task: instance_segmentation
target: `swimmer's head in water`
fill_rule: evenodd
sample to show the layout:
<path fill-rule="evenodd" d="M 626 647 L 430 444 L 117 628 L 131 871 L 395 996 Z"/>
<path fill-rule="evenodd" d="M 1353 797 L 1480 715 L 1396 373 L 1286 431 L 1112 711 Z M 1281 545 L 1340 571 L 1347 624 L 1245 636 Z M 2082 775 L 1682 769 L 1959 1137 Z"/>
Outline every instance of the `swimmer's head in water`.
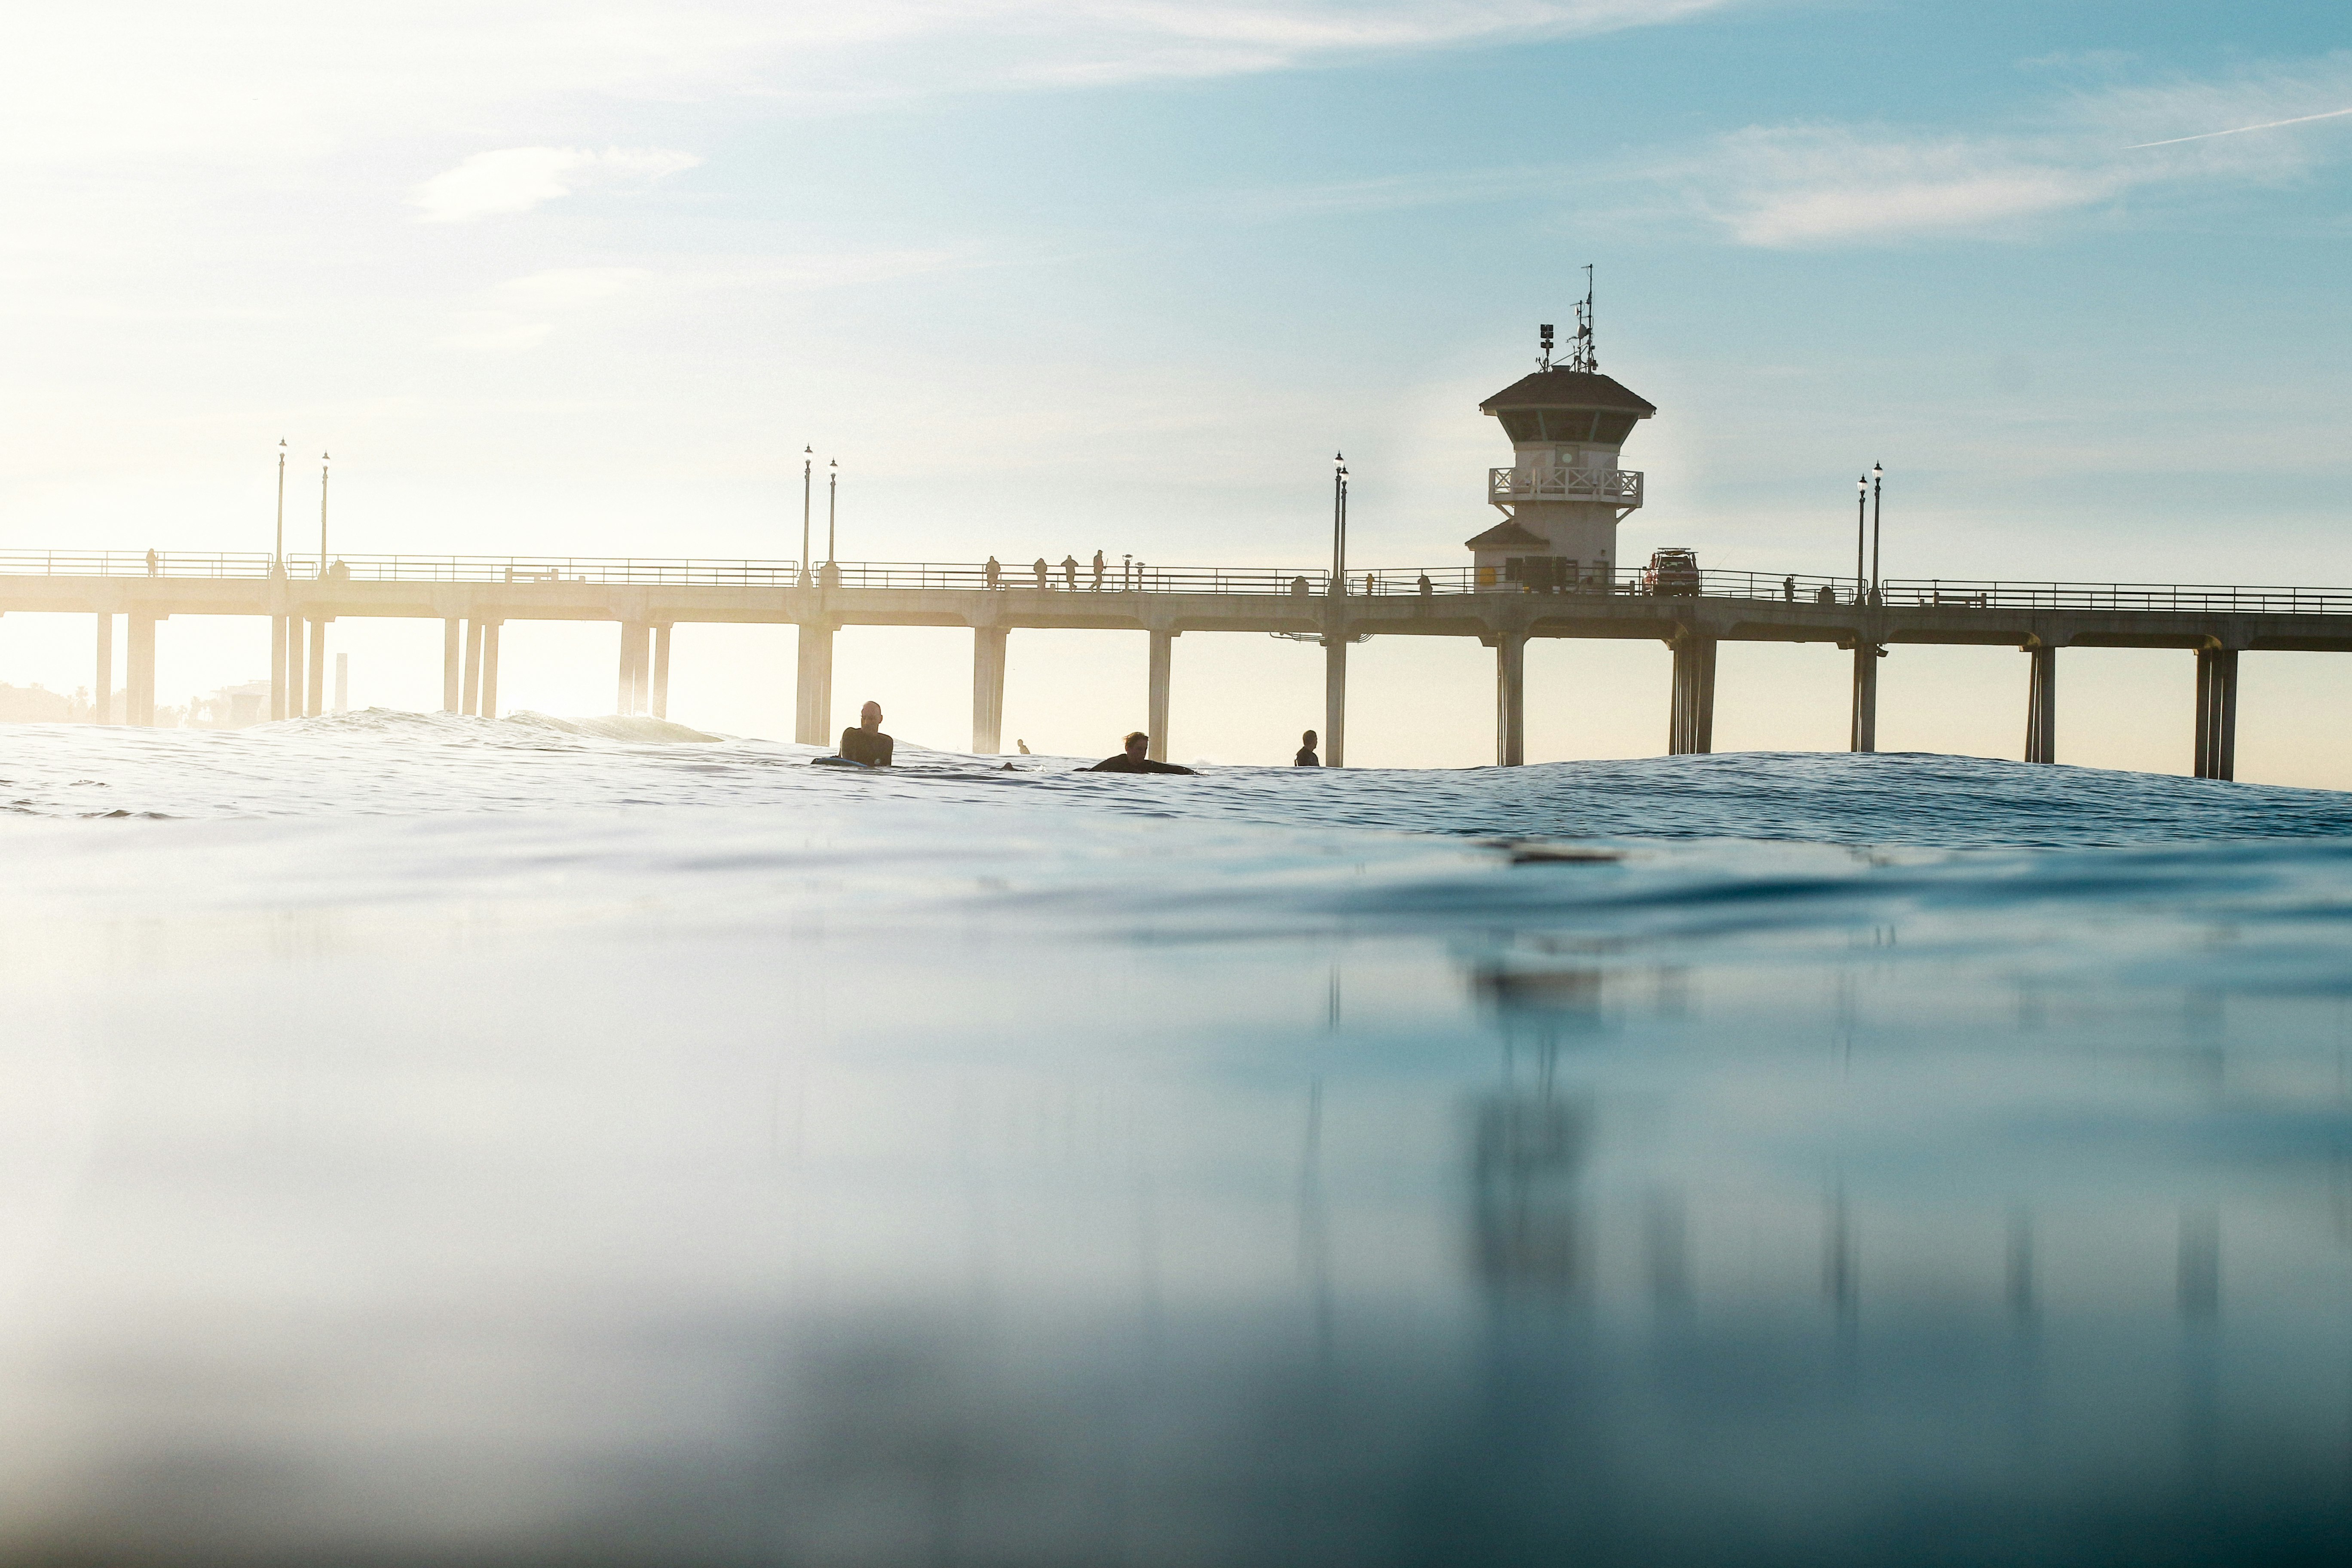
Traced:
<path fill-rule="evenodd" d="M 1133 731 L 1126 735 L 1123 740 L 1123 748 L 1128 753 L 1140 756 L 1148 748 L 1150 737 L 1146 731 Z"/>
<path fill-rule="evenodd" d="M 884 715 L 878 702 L 869 700 L 864 703 L 860 710 L 860 723 L 869 727 L 879 724 Z"/>
<path fill-rule="evenodd" d="M 1317 731 L 1310 729 L 1304 731 L 1302 737 L 1303 744 L 1308 748 L 1314 747 L 1318 742 Z"/>

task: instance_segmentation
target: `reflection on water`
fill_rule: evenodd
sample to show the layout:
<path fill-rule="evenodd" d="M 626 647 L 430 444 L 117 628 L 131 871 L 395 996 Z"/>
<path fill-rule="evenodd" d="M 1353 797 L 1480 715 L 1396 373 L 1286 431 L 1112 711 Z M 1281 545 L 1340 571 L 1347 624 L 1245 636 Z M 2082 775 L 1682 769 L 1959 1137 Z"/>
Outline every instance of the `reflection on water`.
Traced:
<path fill-rule="evenodd" d="M 646 815 L 574 829 L 227 826 L 163 839 L 119 886 L 63 839 L 34 848 L 17 903 L 0 1130 L 0 1560 L 17 1563 L 2334 1563 L 2352 1544 L 2352 1078 L 2338 921 L 2352 871 L 2296 859 L 2260 884 L 2233 858 L 1875 866 L 1696 850 L 1622 863 L 1064 824 L 981 866 L 968 829 L 878 807 L 836 820 Z M 366 886 L 304 879 L 332 856 L 365 860 Z"/>

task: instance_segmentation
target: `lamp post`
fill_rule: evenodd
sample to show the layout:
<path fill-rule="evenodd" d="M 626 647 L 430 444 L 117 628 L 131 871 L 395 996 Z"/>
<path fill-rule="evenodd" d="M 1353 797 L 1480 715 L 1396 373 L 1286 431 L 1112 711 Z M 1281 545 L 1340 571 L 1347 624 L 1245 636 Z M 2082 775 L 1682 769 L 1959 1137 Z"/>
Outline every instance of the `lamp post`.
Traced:
<path fill-rule="evenodd" d="M 840 579 L 835 556 L 837 512 L 838 463 L 836 458 L 829 460 L 827 560 L 824 574 L 825 586 L 838 586 Z"/>
<path fill-rule="evenodd" d="M 1346 592 L 1345 576 L 1345 537 L 1348 479 L 1349 471 L 1344 462 L 1344 453 L 1335 453 L 1333 563 L 1330 590 L 1332 594 L 1344 596 Z"/>
<path fill-rule="evenodd" d="M 1864 601 L 1866 591 L 1865 563 L 1865 540 L 1869 486 L 1867 479 L 1857 477 L 1857 521 L 1855 603 L 1859 605 Z"/>
<path fill-rule="evenodd" d="M 323 580 L 327 574 L 329 454 L 321 452 L 321 468 L 320 544 L 317 576 Z"/>
<path fill-rule="evenodd" d="M 1880 557 L 1880 494 L 1884 473 L 1883 466 L 1874 461 L 1871 476 L 1872 522 L 1871 527 L 1871 568 L 1872 595 L 1874 603 L 1883 603 L 1884 593 Z"/>
<path fill-rule="evenodd" d="M 803 526 L 798 581 L 800 586 L 805 587 L 811 585 L 812 578 L 809 566 L 811 525 L 813 461 L 813 447 L 804 447 L 803 484 Z"/>
<path fill-rule="evenodd" d="M 278 458 L 278 490 L 276 529 L 276 542 L 273 553 L 273 574 L 283 575 L 285 486 L 288 452 L 286 440 L 281 438 L 280 448 Z"/>

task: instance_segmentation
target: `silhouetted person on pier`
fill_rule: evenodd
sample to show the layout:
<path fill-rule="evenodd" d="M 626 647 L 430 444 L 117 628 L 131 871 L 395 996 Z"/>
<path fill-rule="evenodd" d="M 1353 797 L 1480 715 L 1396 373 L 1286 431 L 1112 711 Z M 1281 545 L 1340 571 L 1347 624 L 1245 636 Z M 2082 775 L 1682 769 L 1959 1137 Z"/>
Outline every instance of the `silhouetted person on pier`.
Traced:
<path fill-rule="evenodd" d="M 894 739 L 878 729 L 884 714 L 877 702 L 869 700 L 862 705 L 859 724 L 845 729 L 839 741 L 838 754 L 845 760 L 874 766 L 891 766 L 894 756 Z"/>
<path fill-rule="evenodd" d="M 1785 576 L 1782 586 L 1784 602 L 1793 603 L 1795 598 L 1795 585 L 1793 576 Z"/>
<path fill-rule="evenodd" d="M 1294 767 L 1320 767 L 1319 758 L 1317 752 L 1318 735 L 1316 731 L 1310 729 L 1303 731 L 1303 743 L 1294 759 Z"/>
<path fill-rule="evenodd" d="M 1076 591 L 1077 563 L 1074 556 L 1066 555 L 1061 565 L 1066 589 Z"/>
<path fill-rule="evenodd" d="M 1033 564 L 1035 584 L 1040 589 L 1048 588 L 1048 564 L 1045 558 L 1039 557 Z"/>
<path fill-rule="evenodd" d="M 988 558 L 984 567 L 985 585 L 991 591 L 999 587 L 1002 571 L 1001 563 L 992 555 Z"/>
<path fill-rule="evenodd" d="M 1424 572 L 1417 579 L 1417 591 L 1421 597 L 1432 597 L 1434 586 L 1428 575 Z"/>
<path fill-rule="evenodd" d="M 1106 565 L 1106 559 L 1103 552 L 1098 549 L 1094 553 L 1092 561 L 1092 591 L 1099 593 L 1102 589 Z"/>
<path fill-rule="evenodd" d="M 145 559 L 146 574 L 150 576 L 159 575 L 159 553 L 152 548 L 147 551 Z"/>
<path fill-rule="evenodd" d="M 1122 752 L 1104 760 L 1083 771 L 1141 773 L 1196 774 L 1196 770 L 1148 758 L 1149 736 L 1143 731 L 1128 733 L 1124 740 Z"/>
<path fill-rule="evenodd" d="M 1307 580 L 1302 574 L 1292 579 L 1288 590 L 1291 596 L 1303 598 L 1309 596 L 1309 586 Z"/>

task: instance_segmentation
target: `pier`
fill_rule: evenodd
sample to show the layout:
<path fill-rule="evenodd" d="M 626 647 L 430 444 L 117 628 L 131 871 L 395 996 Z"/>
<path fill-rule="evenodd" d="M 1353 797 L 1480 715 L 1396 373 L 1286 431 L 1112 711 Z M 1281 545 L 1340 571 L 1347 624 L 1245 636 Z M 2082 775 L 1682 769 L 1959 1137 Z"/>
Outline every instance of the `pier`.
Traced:
<path fill-rule="evenodd" d="M 1321 642 L 1326 658 L 1325 761 L 1344 766 L 1348 647 L 1368 637 L 1472 637 L 1496 651 L 1496 763 L 1524 762 L 1526 644 L 1536 637 L 1654 640 L 1671 656 L 1674 675 L 1662 728 L 1668 753 L 1711 752 L 1717 648 L 1724 642 L 1817 643 L 1853 658 L 1851 749 L 1875 749 L 1878 661 L 1910 645 L 2008 647 L 2021 650 L 2021 756 L 2048 763 L 2059 758 L 2059 651 L 2068 648 L 2173 648 L 2184 651 L 2181 721 L 2193 727 L 2196 776 L 2231 779 L 2234 769 L 2238 655 L 2248 650 L 2352 651 L 2352 589 L 1889 580 L 1872 587 L 1853 579 L 1707 570 L 1664 593 L 1599 573 L 1538 585 L 1498 581 L 1483 566 L 1354 571 L 1148 567 L 1045 576 L 976 564 L 835 563 L 804 573 L 797 562 L 364 555 L 275 562 L 268 553 L 0 552 L 0 613 L 83 614 L 94 618 L 100 722 L 153 723 L 159 622 L 191 616 L 248 616 L 270 622 L 271 719 L 323 712 L 332 625 L 360 616 L 434 619 L 443 623 L 443 710 L 462 715 L 497 713 L 500 626 L 520 620 L 611 622 L 615 627 L 616 711 L 667 717 L 673 627 L 698 624 L 790 625 L 797 628 L 795 741 L 830 742 L 832 637 L 843 626 L 959 626 L 971 630 L 972 751 L 999 752 L 1008 640 L 1015 631 L 1054 628 L 1140 634 L 1149 639 L 1148 721 L 1155 757 L 1164 754 L 1181 636 L 1189 631 L 1264 633 Z M 110 701 L 117 616 L 126 621 L 123 712 Z"/>

